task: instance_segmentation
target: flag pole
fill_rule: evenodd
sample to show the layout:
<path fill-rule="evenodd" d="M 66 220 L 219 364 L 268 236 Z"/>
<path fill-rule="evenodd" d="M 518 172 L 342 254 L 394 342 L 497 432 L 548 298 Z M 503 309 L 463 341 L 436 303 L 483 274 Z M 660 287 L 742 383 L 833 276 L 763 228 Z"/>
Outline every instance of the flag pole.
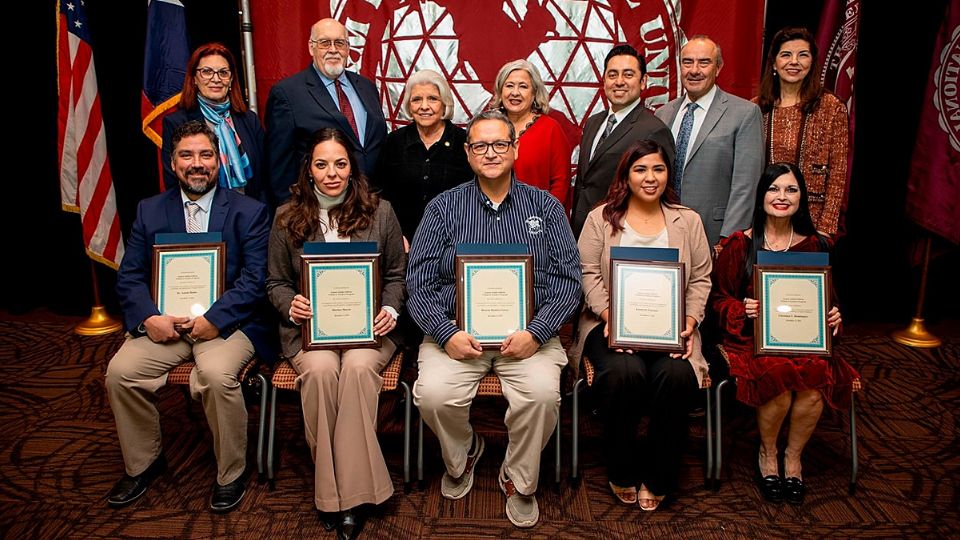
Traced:
<path fill-rule="evenodd" d="M 254 113 L 258 113 L 257 91 L 253 44 L 253 25 L 249 0 L 239 0 L 239 5 L 241 20 L 242 52 L 246 81 L 248 106 Z"/>
<path fill-rule="evenodd" d="M 122 324 L 111 317 L 102 304 L 100 297 L 95 265 L 92 259 L 90 261 L 94 300 L 90 316 L 76 327 L 74 331 L 76 334 L 84 336 L 97 336 L 104 335 L 116 332 L 122 329 Z"/>
<path fill-rule="evenodd" d="M 926 330 L 922 316 L 928 273 L 929 261 L 932 239 L 928 234 L 925 239 L 921 279 L 915 316 L 907 328 L 893 332 L 892 336 L 895 341 L 904 345 L 917 348 L 935 348 L 941 345 L 941 340 Z"/>

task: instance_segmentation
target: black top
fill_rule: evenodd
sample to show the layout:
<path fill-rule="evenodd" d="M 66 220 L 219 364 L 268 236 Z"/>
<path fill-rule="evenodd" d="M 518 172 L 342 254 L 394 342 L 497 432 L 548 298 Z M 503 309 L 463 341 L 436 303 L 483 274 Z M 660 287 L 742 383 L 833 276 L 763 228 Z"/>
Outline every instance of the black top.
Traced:
<path fill-rule="evenodd" d="M 474 174 L 468 163 L 465 149 L 466 131 L 446 120 L 443 136 L 427 150 L 421 140 L 415 124 L 399 128 L 388 135 L 380 154 L 373 185 L 381 191 L 381 196 L 392 204 L 400 223 L 403 234 L 410 242 L 422 218 L 426 206 L 435 196 L 472 178 Z"/>

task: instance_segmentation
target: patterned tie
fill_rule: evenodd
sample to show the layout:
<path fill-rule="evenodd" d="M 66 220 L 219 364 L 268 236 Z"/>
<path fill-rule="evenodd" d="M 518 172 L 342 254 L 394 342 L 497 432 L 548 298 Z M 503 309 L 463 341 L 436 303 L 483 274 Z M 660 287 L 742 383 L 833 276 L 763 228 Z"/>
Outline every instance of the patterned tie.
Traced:
<path fill-rule="evenodd" d="M 341 82 L 336 78 L 334 82 L 338 98 L 340 111 L 346 118 L 352 130 L 359 140 L 359 133 L 351 104 L 342 88 Z"/>
<path fill-rule="evenodd" d="M 676 142 L 676 151 L 674 173 L 674 188 L 678 197 L 680 196 L 683 171 L 685 164 L 687 149 L 694 122 L 694 112 L 698 107 L 697 103 L 689 103 L 682 119 Z"/>
<path fill-rule="evenodd" d="M 606 126 L 599 139 L 595 148 L 599 148 L 602 144 L 604 140 L 608 137 L 613 130 L 617 122 L 617 120 L 614 114 L 610 114 L 607 119 Z"/>
<path fill-rule="evenodd" d="M 202 208 L 195 202 L 185 202 L 188 214 L 186 226 L 187 233 L 199 233 L 203 232 L 201 222 L 198 214 Z"/>

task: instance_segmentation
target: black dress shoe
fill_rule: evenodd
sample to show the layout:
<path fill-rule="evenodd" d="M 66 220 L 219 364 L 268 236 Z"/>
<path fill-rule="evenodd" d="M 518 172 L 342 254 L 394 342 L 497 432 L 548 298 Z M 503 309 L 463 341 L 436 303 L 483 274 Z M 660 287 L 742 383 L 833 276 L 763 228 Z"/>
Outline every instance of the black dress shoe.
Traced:
<path fill-rule="evenodd" d="M 337 531 L 338 540 L 353 540 L 358 538 L 363 527 L 363 520 L 361 516 L 353 510 L 347 510 L 342 513 L 340 522 Z"/>
<path fill-rule="evenodd" d="M 762 495 L 768 502 L 777 503 L 781 503 L 783 500 L 783 494 L 781 478 L 776 475 L 767 475 L 769 476 L 762 477 L 758 476 L 756 481 Z"/>
<path fill-rule="evenodd" d="M 317 514 L 321 524 L 326 531 L 331 531 L 335 529 L 340 521 L 340 517 L 339 513 L 335 512 L 328 512 L 318 511 Z"/>
<path fill-rule="evenodd" d="M 794 477 L 789 477 L 784 480 L 783 487 L 784 495 L 787 502 L 794 505 L 801 505 L 804 501 L 806 488 L 803 481 L 801 479 Z"/>
<path fill-rule="evenodd" d="M 125 474 L 116 483 L 108 494 L 107 502 L 110 507 L 115 508 L 121 508 L 135 501 L 143 495 L 153 480 L 166 470 L 167 464 L 164 456 L 161 454 L 146 470 L 139 475 L 133 476 Z"/>
<path fill-rule="evenodd" d="M 783 502 L 783 484 L 780 475 L 763 475 L 758 460 L 755 480 L 760 491 L 763 496 L 768 502 L 779 503 Z"/>
<path fill-rule="evenodd" d="M 244 472 L 234 481 L 222 486 L 215 481 L 210 503 L 210 510 L 215 513 L 226 513 L 231 511 L 237 507 L 245 494 L 247 476 Z"/>

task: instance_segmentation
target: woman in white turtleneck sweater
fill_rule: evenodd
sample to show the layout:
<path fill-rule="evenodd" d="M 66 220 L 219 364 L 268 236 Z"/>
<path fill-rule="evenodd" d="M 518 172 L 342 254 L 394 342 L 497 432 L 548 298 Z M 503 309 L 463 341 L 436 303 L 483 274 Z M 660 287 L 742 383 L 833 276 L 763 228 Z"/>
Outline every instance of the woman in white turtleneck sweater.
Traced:
<path fill-rule="evenodd" d="M 280 334 L 283 354 L 298 372 L 307 438 L 315 464 L 315 504 L 325 525 L 357 523 L 356 507 L 363 504 L 381 504 L 393 494 L 393 485 L 376 438 L 376 416 L 379 391 L 382 381 L 379 372 L 389 361 L 397 347 L 396 321 L 406 296 L 404 281 L 406 261 L 400 225 L 390 205 L 369 191 L 366 179 L 361 175 L 351 143 L 340 130 L 325 128 L 315 133 L 289 202 L 278 209 L 271 235 L 266 287 L 271 302 L 281 314 Z M 374 333 L 386 337 L 379 348 L 301 351 L 300 325 L 308 322 L 311 315 L 309 300 L 301 294 L 300 259 L 305 241 L 341 242 L 360 241 L 377 241 L 381 253 L 380 264 L 382 308 L 375 319 Z"/>

